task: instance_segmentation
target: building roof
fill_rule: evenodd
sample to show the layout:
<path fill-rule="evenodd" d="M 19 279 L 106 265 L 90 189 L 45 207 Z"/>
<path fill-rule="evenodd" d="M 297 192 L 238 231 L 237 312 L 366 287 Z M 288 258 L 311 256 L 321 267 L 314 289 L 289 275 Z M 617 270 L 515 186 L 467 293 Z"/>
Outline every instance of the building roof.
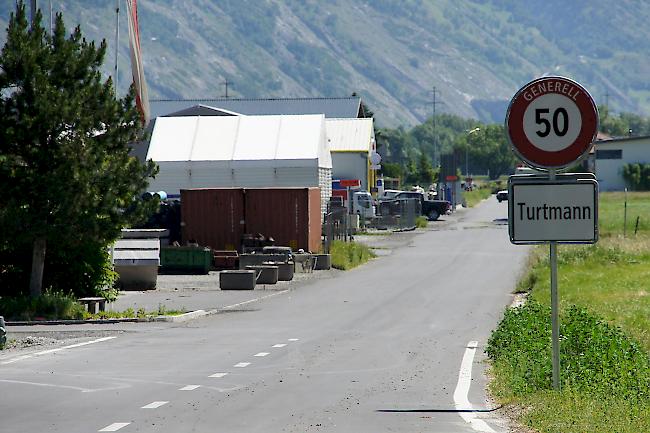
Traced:
<path fill-rule="evenodd" d="M 164 115 L 163 117 L 172 117 L 195 116 L 231 116 L 242 115 L 239 113 L 227 110 L 201 104 L 199 104 L 181 110 L 176 112 Z"/>
<path fill-rule="evenodd" d="M 634 136 L 614 137 L 610 137 L 606 139 L 600 139 L 594 142 L 595 145 L 602 144 L 617 143 L 624 144 L 625 142 L 629 142 L 639 140 L 649 140 L 650 136 L 646 135 L 641 136 Z"/>
<path fill-rule="evenodd" d="M 361 101 L 360 97 L 327 98 L 280 98 L 258 99 L 235 99 L 231 98 L 209 99 L 156 100 L 150 100 L 151 118 L 167 115 L 198 105 L 203 105 L 246 115 L 274 115 L 323 114 L 327 118 L 355 118 L 363 116 Z"/>
<path fill-rule="evenodd" d="M 326 134 L 331 152 L 370 152 L 373 148 L 374 135 L 373 118 L 347 119 L 336 118 L 338 119 L 326 119 L 325 123 L 326 127 Z"/>
<path fill-rule="evenodd" d="M 319 167 L 331 168 L 331 157 L 325 137 L 325 128 L 324 115 L 247 116 L 202 116 L 160 117 L 156 120 L 146 158 L 159 162 L 209 161 L 283 161 L 316 160 Z"/>

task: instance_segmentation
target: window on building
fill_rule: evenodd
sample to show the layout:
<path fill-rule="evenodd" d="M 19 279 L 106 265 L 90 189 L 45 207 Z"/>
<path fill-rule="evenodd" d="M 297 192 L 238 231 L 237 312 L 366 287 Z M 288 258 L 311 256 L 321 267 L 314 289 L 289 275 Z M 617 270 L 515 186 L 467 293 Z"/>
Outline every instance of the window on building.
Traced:
<path fill-rule="evenodd" d="M 622 149 L 613 149 L 611 150 L 596 150 L 596 159 L 622 159 Z"/>

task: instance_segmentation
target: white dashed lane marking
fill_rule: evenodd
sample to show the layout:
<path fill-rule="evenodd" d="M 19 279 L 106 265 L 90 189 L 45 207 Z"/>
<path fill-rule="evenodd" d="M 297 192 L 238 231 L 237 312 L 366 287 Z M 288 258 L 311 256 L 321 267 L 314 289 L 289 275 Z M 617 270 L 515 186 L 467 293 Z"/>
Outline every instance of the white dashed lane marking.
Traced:
<path fill-rule="evenodd" d="M 130 423 L 131 422 L 128 422 L 124 423 L 114 423 L 100 430 L 97 431 L 101 432 L 114 432 L 119 430 L 129 425 Z"/>
<path fill-rule="evenodd" d="M 236 368 L 243 368 L 248 366 L 252 363 L 246 362 L 241 362 L 233 366 Z"/>
<path fill-rule="evenodd" d="M 270 354 L 267 352 L 261 352 L 256 354 L 253 356 L 258 357 L 264 357 Z"/>
<path fill-rule="evenodd" d="M 289 339 L 288 340 L 288 341 L 293 342 L 299 341 L 299 339 L 295 338 L 291 338 Z"/>
<path fill-rule="evenodd" d="M 221 373 L 215 373 L 209 376 L 209 377 L 214 378 L 221 378 L 229 374 L 225 372 Z"/>
<path fill-rule="evenodd" d="M 200 387 L 200 385 L 188 385 L 179 389 L 181 391 L 191 391 L 196 389 Z"/>
<path fill-rule="evenodd" d="M 276 344 L 271 347 L 275 348 L 281 348 L 286 346 L 287 345 L 283 343 L 281 344 Z"/>
<path fill-rule="evenodd" d="M 170 402 L 167 401 L 155 401 L 151 403 L 142 407 L 142 409 L 156 409 Z"/>

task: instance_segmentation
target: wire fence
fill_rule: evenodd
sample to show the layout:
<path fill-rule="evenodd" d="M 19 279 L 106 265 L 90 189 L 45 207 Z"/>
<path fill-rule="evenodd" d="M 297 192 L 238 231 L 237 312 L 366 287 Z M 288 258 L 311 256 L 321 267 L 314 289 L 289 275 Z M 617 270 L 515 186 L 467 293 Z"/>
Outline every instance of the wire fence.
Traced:
<path fill-rule="evenodd" d="M 378 229 L 393 230 L 412 230 L 416 228 L 416 222 L 418 217 L 422 215 L 421 201 L 413 198 L 405 198 L 396 200 L 384 201 L 380 202 L 377 210 L 378 216 L 371 221 L 371 226 Z"/>
<path fill-rule="evenodd" d="M 352 240 L 357 231 L 372 228 L 382 230 L 407 231 L 416 229 L 417 217 L 422 215 L 421 203 L 419 199 L 407 198 L 380 202 L 377 208 L 377 215 L 372 218 L 361 218 L 357 220 L 358 216 L 349 214 L 346 207 L 329 203 L 327 208 L 327 212 L 324 216 L 323 229 L 323 245 L 324 253 L 329 253 L 332 240 L 340 240 L 346 242 Z"/>

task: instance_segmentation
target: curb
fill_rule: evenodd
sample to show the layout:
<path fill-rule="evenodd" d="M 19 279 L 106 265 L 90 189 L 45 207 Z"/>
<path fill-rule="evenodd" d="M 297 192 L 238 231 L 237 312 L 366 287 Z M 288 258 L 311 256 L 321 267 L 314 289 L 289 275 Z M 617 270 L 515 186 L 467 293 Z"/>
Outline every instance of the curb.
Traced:
<path fill-rule="evenodd" d="M 50 320 L 28 321 L 20 321 L 6 322 L 6 326 L 26 326 L 49 325 L 67 325 L 90 324 L 107 324 L 130 323 L 159 322 L 164 322 L 181 323 L 208 314 L 203 309 L 190 312 L 174 316 L 159 316 L 148 318 L 126 318 L 104 319 L 67 320 Z"/>
<path fill-rule="evenodd" d="M 190 312 L 179 315 L 171 316 L 158 316 L 150 320 L 156 322 L 180 323 L 184 322 L 208 315 L 210 313 L 203 310 L 198 310 Z"/>

